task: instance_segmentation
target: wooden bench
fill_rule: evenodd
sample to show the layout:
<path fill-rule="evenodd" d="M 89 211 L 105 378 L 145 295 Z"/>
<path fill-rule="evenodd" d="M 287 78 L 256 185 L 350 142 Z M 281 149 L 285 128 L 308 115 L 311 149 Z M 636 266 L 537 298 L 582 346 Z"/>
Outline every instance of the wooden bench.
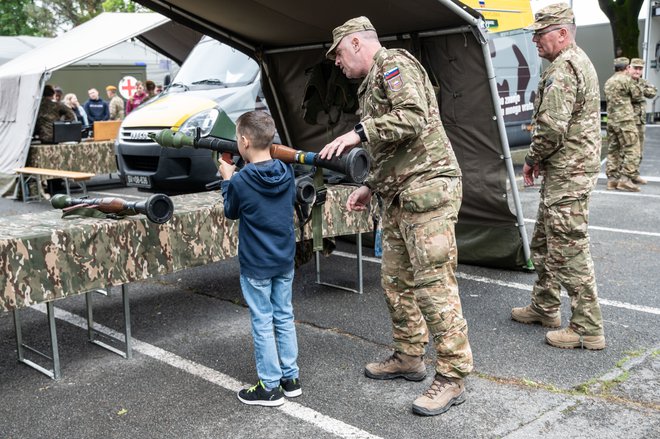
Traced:
<path fill-rule="evenodd" d="M 24 203 L 25 202 L 41 200 L 41 177 L 52 178 L 60 178 L 64 180 L 66 189 L 66 193 L 70 196 L 70 181 L 74 182 L 82 188 L 83 194 L 87 194 L 85 181 L 96 175 L 92 173 L 81 172 L 42 168 L 30 167 L 14 168 L 14 172 L 18 174 L 20 179 L 20 186 Z M 31 181 L 37 181 L 37 195 L 30 195 L 28 184 Z"/>

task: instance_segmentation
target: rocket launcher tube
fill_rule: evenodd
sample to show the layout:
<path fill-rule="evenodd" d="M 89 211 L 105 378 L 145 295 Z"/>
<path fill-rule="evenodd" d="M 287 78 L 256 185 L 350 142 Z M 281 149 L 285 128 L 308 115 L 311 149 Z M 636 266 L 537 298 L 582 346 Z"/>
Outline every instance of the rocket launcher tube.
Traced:
<path fill-rule="evenodd" d="M 145 214 L 150 221 L 158 224 L 162 224 L 166 222 L 172 217 L 174 209 L 173 203 L 167 195 L 161 194 L 154 194 L 142 201 L 131 202 L 118 198 L 107 197 L 105 198 L 75 198 L 62 194 L 57 194 L 52 197 L 51 204 L 54 208 L 66 210 L 73 208 L 84 207 L 97 210 L 107 214 L 126 215 Z"/>
<path fill-rule="evenodd" d="M 270 151 L 272 157 L 287 163 L 300 163 L 328 169 L 344 174 L 355 183 L 362 183 L 368 176 L 370 165 L 370 158 L 363 148 L 353 148 L 347 154 L 329 159 L 321 159 L 317 153 L 296 150 L 285 145 L 273 144 Z M 174 132 L 168 128 L 149 135 L 155 142 L 164 147 L 181 148 L 185 146 L 196 148 L 207 149 L 223 153 L 238 154 L 237 142 L 230 140 L 209 136 L 197 139 L 179 132 Z"/>

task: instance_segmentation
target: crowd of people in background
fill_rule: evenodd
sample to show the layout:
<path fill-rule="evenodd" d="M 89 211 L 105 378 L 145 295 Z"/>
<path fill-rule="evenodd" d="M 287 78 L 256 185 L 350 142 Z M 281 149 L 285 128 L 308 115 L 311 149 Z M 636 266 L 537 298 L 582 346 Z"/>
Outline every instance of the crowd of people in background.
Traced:
<path fill-rule="evenodd" d="M 34 133 L 42 143 L 53 142 L 53 121 L 80 121 L 82 128 L 83 134 L 89 135 L 96 121 L 123 120 L 131 111 L 159 94 L 162 90 L 162 86 L 158 85 L 153 81 L 147 79 L 144 83 L 137 81 L 137 91 L 126 101 L 119 95 L 117 87 L 113 85 L 106 86 L 107 102 L 100 97 L 98 89 L 92 87 L 88 91 L 88 99 L 81 105 L 75 93 L 65 93 L 61 87 L 47 84 L 44 89 L 36 123 Z"/>

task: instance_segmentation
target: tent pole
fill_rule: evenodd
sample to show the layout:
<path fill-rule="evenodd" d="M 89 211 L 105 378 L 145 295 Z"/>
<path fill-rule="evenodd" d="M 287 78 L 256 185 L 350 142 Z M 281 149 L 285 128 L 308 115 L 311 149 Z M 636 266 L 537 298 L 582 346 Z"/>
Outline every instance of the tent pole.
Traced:
<path fill-rule="evenodd" d="M 532 270 L 533 266 L 529 244 L 525 226 L 524 218 L 519 194 L 507 135 L 502 112 L 497 91 L 497 84 L 488 44 L 485 42 L 481 44 L 487 71 L 490 87 L 492 101 L 501 141 L 503 156 L 505 163 L 510 184 L 512 196 L 516 212 L 517 223 L 522 240 L 524 256 L 526 263 L 526 268 Z"/>

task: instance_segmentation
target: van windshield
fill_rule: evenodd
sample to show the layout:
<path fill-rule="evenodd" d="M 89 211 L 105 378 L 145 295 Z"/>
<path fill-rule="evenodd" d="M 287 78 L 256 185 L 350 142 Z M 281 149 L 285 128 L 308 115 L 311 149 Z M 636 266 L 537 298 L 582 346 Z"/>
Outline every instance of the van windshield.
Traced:
<path fill-rule="evenodd" d="M 173 88 L 191 89 L 244 86 L 253 82 L 259 72 L 259 65 L 247 55 L 227 45 L 221 43 L 209 37 L 203 37 L 190 54 L 181 67 L 172 84 Z"/>

